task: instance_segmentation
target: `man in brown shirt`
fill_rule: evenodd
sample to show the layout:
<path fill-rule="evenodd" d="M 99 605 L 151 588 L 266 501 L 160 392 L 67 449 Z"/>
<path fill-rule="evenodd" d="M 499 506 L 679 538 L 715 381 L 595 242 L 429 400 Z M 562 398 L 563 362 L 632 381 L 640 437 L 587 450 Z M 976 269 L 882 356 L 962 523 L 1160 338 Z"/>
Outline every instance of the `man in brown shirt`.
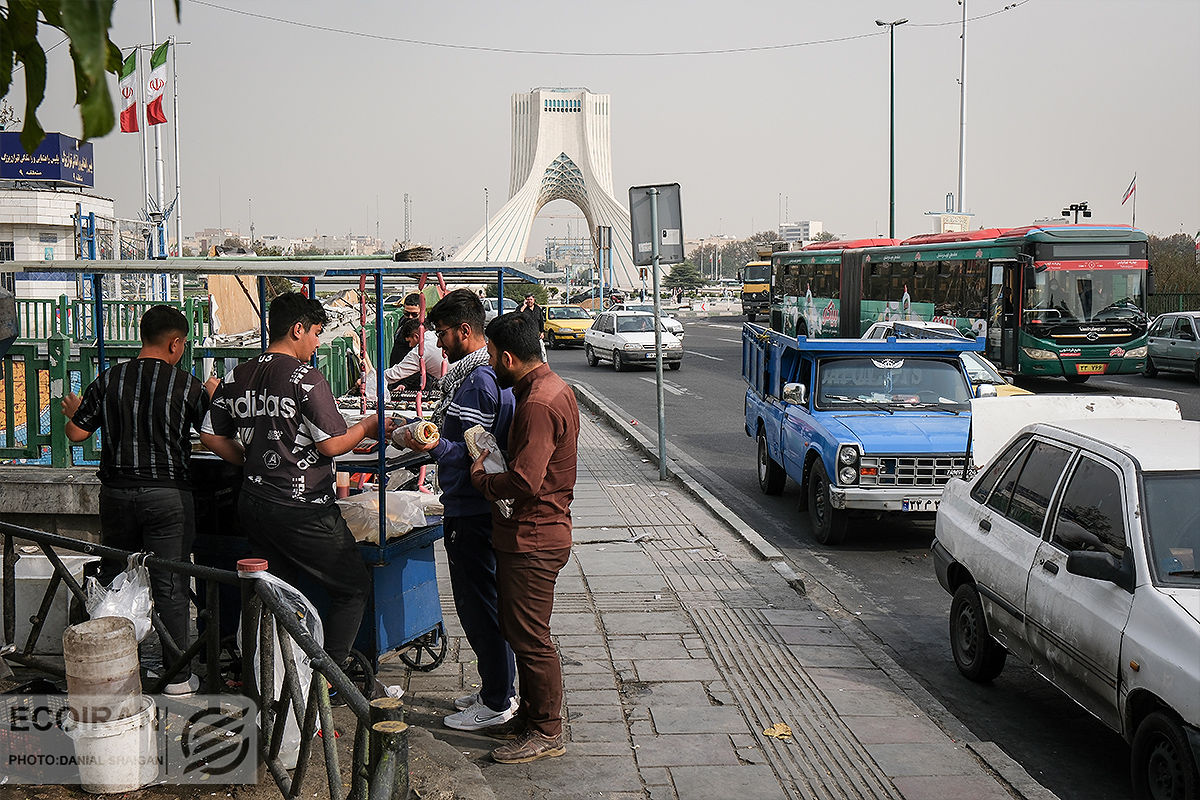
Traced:
<path fill-rule="evenodd" d="M 564 754 L 562 735 L 562 676 L 560 659 L 551 639 L 550 624 L 556 578 L 570 556 L 572 522 L 570 512 L 576 475 L 579 420 L 577 404 L 570 388 L 541 359 L 538 326 L 525 314 L 516 311 L 496 318 L 486 328 L 490 361 L 502 388 L 512 387 L 517 406 L 508 438 L 507 471 L 488 475 L 483 466 L 484 453 L 472 464 L 471 481 L 488 500 L 512 499 L 511 518 L 493 510 L 493 544 L 496 554 L 501 631 L 515 653 L 521 697 L 518 715 L 527 727 L 515 739 L 491 752 L 498 763 L 522 763 Z"/>

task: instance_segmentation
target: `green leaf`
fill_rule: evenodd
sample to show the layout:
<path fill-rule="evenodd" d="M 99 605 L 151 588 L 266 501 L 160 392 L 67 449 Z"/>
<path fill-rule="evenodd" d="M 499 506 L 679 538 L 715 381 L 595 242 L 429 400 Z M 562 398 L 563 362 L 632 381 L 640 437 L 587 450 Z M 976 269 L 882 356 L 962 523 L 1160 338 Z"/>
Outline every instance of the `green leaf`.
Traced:
<path fill-rule="evenodd" d="M 61 5 L 62 29 L 70 37 L 72 54 L 75 64 L 77 77 L 81 72 L 93 83 L 103 81 L 108 61 L 108 31 L 110 27 L 113 5 L 112 0 L 69 0 Z"/>

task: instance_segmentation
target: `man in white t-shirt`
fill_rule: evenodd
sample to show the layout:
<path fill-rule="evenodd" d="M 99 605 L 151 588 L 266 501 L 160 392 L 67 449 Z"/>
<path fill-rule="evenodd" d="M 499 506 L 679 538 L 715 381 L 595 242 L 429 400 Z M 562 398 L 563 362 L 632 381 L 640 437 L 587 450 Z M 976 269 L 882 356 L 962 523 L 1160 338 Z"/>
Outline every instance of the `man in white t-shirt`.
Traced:
<path fill-rule="evenodd" d="M 411 349 L 400 362 L 386 369 L 384 375 L 387 385 L 392 389 L 397 383 L 407 389 L 421 389 L 421 362 L 424 361 L 426 376 L 425 389 L 435 387 L 443 372 L 444 354 L 438 343 L 435 332 L 427 329 L 416 319 L 405 319 L 401 324 L 400 333 Z"/>

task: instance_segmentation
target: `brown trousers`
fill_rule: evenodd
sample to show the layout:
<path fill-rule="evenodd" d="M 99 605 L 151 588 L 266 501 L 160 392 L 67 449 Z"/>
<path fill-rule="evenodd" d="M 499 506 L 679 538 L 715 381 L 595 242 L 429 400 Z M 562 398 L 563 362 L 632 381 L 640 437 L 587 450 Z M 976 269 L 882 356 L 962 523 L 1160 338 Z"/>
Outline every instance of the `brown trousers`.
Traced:
<path fill-rule="evenodd" d="M 561 661 L 551 639 L 550 624 L 557 575 L 569 559 L 570 547 L 562 549 L 514 553 L 496 551 L 500 629 L 515 655 L 519 682 L 520 708 L 518 712 L 530 728 L 548 737 L 558 737 L 562 732 L 561 710 L 563 697 Z"/>

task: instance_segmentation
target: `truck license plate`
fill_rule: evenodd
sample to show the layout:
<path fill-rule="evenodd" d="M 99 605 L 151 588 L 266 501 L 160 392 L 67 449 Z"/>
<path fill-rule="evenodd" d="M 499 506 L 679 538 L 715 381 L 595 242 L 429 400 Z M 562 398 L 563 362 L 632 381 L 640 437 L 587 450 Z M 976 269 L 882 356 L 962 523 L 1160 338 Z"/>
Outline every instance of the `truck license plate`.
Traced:
<path fill-rule="evenodd" d="M 940 502 L 938 499 L 904 499 L 902 502 L 902 512 L 933 512 L 937 510 Z"/>
<path fill-rule="evenodd" d="M 1106 364 L 1102 363 L 1098 363 L 1094 364 L 1090 363 L 1081 363 L 1076 365 L 1077 374 L 1084 375 L 1105 374 L 1106 370 Z"/>

